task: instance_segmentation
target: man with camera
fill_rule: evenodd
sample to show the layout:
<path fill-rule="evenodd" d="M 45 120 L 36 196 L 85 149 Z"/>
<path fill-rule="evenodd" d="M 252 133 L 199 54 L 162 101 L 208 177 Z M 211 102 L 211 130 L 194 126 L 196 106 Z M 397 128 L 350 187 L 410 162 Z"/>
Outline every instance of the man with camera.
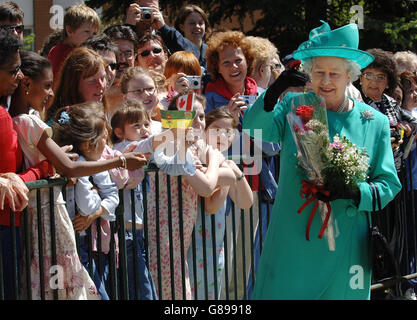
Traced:
<path fill-rule="evenodd" d="M 156 26 L 161 19 L 163 22 L 162 14 L 159 10 L 159 4 L 158 0 L 137 0 L 131 4 L 127 10 L 126 15 L 126 19 L 125 24 L 132 26 L 137 33 L 139 38 L 147 34 L 152 33 L 154 29 L 158 29 Z"/>
<path fill-rule="evenodd" d="M 144 34 L 158 32 L 170 54 L 179 51 L 190 51 L 200 60 L 200 51 L 190 40 L 186 38 L 176 29 L 167 25 L 164 20 L 162 12 L 159 9 L 159 5 L 158 0 L 137 0 L 136 3 L 132 3 L 127 10 L 126 24 L 134 27 L 140 39 Z"/>

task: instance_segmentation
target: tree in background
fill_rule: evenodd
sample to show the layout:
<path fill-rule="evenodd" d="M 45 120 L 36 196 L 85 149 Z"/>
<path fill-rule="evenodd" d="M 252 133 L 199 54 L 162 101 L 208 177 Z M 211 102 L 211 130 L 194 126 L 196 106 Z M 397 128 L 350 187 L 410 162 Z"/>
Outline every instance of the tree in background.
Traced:
<path fill-rule="evenodd" d="M 324 20 L 329 23 L 332 28 L 337 28 L 350 22 L 363 23 L 363 27 L 360 31 L 360 48 L 364 50 L 375 47 L 391 51 L 408 50 L 417 51 L 417 1 L 409 0 L 281 0 L 196 0 L 192 1 L 172 0 L 159 0 L 160 7 L 163 12 L 168 15 L 168 20 L 174 21 L 174 17 L 184 3 L 193 3 L 202 7 L 209 15 L 210 22 L 215 30 L 220 30 L 222 23 L 236 16 L 242 30 L 248 35 L 262 36 L 271 40 L 279 49 L 282 56 L 290 53 L 297 48 L 299 44 L 307 39 L 310 30 L 320 25 L 320 20 Z M 86 4 L 94 8 L 104 6 L 103 15 L 104 22 L 114 21 L 115 17 L 124 15 L 132 0 L 86 0 Z M 245 18 L 251 19 L 254 25 L 250 29 L 244 24 Z M 358 21 L 361 17 L 363 12 L 363 21 Z"/>

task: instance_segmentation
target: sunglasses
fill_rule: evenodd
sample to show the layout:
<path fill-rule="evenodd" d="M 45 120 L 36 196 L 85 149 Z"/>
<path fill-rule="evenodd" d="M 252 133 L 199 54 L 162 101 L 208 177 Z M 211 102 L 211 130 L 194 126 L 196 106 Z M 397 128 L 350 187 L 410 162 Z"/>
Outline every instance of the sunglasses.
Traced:
<path fill-rule="evenodd" d="M 108 65 L 112 71 L 116 70 L 116 71 L 120 70 L 120 68 L 124 66 L 126 69 L 129 66 L 128 63 L 112 63 L 108 64 Z"/>
<path fill-rule="evenodd" d="M 18 25 L 5 25 L 0 27 L 0 28 L 10 31 L 14 31 L 14 30 L 18 33 L 22 33 L 24 30 L 24 25 L 22 24 Z"/>
<path fill-rule="evenodd" d="M 3 69 L 5 68 L 0 68 L 0 70 L 3 70 L 9 73 L 11 76 L 16 77 L 19 72 L 21 69 L 21 65 L 18 65 L 15 69 L 11 70 Z"/>
<path fill-rule="evenodd" d="M 155 48 L 152 50 L 145 50 L 140 53 L 141 56 L 143 57 L 147 57 L 152 51 L 156 56 L 156 54 L 160 54 L 162 52 L 162 48 Z"/>

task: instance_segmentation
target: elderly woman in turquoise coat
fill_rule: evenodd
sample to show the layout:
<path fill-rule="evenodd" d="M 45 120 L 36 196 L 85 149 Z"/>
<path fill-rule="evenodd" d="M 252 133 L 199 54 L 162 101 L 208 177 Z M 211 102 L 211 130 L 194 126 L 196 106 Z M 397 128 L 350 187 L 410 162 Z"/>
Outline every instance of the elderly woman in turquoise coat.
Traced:
<path fill-rule="evenodd" d="M 332 31 L 327 23 L 323 22 L 322 26 L 312 30 L 308 41 L 302 43 L 294 54 L 294 58 L 302 60 L 305 70 L 311 77 L 313 91 L 308 93 L 287 93 L 284 99 L 277 104 L 276 99 L 284 74 L 247 110 L 242 124 L 248 134 L 254 135 L 256 129 L 262 129 L 262 140 L 282 143 L 279 184 L 270 223 L 256 276 L 253 299 L 369 299 L 371 282 L 371 259 L 368 214 L 372 209 L 372 192 L 371 183 L 377 186 L 383 207 L 389 203 L 402 188 L 396 172 L 391 148 L 389 122 L 387 117 L 364 103 L 353 100 L 345 95 L 346 86 L 358 78 L 361 70 L 373 61 L 373 55 L 358 49 L 359 36 L 356 24 L 350 24 Z M 306 101 L 318 96 L 324 97 L 326 104 L 330 141 L 337 134 L 345 136 L 359 147 L 365 147 L 369 158 L 368 180 L 360 183 L 356 191 L 331 190 L 328 199 L 331 205 L 332 225 L 335 231 L 335 250 L 330 250 L 326 239 L 317 237 L 322 227 L 322 220 L 316 215 L 310 226 L 310 240 L 306 240 L 305 231 L 314 203 L 308 205 L 300 215 L 296 211 L 306 202 L 300 195 L 301 183 L 305 178 L 297 165 L 297 148 L 286 117 L 302 94 Z"/>

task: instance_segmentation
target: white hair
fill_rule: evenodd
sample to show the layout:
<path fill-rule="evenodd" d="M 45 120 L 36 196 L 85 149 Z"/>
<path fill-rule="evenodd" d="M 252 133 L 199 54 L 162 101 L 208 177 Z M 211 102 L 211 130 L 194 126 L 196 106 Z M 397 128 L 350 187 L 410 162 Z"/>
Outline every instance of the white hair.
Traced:
<path fill-rule="evenodd" d="M 361 75 L 361 67 L 354 61 L 345 58 L 341 58 L 345 62 L 348 74 L 352 82 L 356 81 Z M 316 58 L 312 57 L 314 58 L 309 58 L 305 60 L 303 60 L 303 66 L 304 70 L 310 77 L 311 79 L 313 64 L 314 66 L 314 59 Z"/>

